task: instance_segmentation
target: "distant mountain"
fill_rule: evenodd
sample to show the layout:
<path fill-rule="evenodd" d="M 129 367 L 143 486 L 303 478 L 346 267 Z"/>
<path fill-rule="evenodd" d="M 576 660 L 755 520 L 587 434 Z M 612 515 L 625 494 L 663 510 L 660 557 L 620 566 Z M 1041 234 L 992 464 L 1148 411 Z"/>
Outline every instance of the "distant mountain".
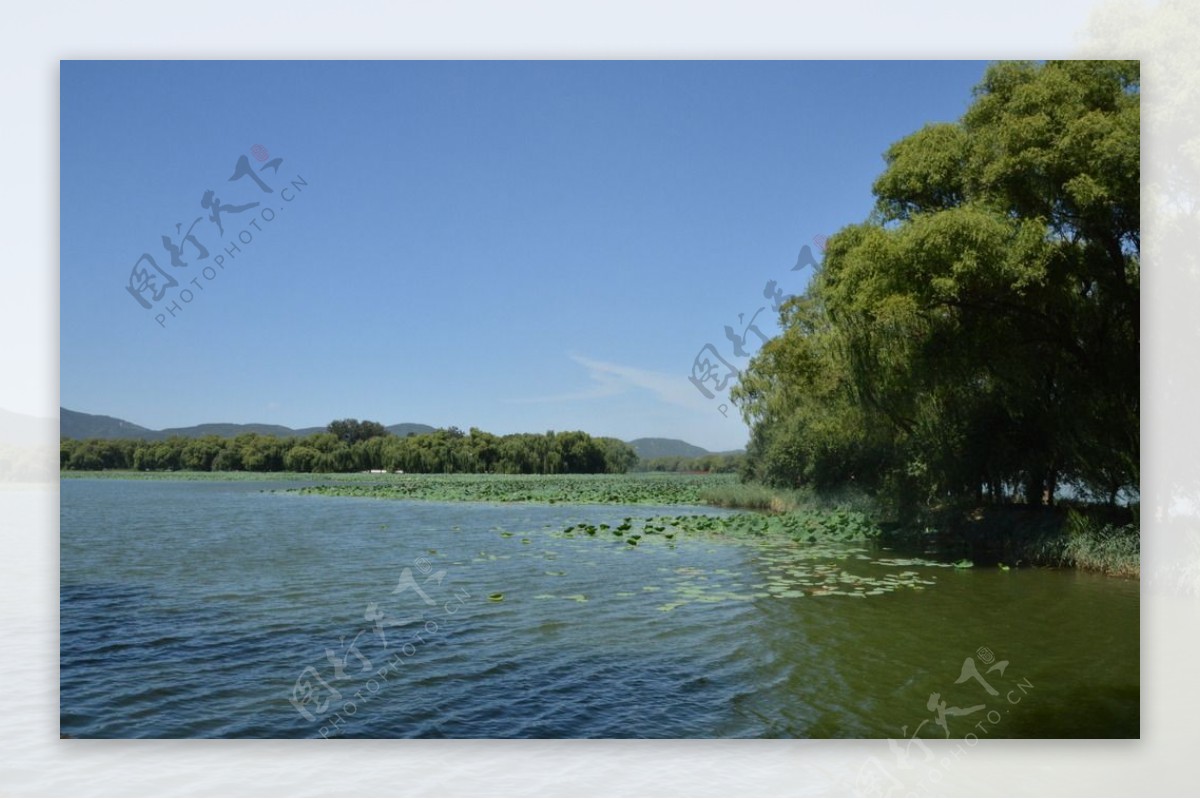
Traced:
<path fill-rule="evenodd" d="M 437 429 L 429 425 L 414 423 L 403 423 L 389 426 L 386 429 L 394 435 L 398 437 L 406 437 L 413 434 L 422 434 L 434 432 Z"/>
<path fill-rule="evenodd" d="M 121 438 L 158 438 L 156 431 L 110 416 L 88 414 L 60 408 L 59 430 L 60 436 L 75 439 L 98 438 L 104 439 Z"/>
<path fill-rule="evenodd" d="M 230 438 L 246 433 L 254 433 L 282 437 L 297 435 L 297 431 L 285 426 L 266 424 L 207 423 L 188 427 L 176 428 L 169 428 L 153 433 L 155 438 L 166 438 L 174 436 L 179 436 L 191 438 L 213 435 L 225 438 Z M 313 428 L 314 432 L 324 431 L 324 428 Z"/>
<path fill-rule="evenodd" d="M 642 459 L 650 459 L 662 457 L 698 457 L 709 454 L 709 451 L 678 439 L 660 438 L 640 438 L 628 442 Z"/>
<path fill-rule="evenodd" d="M 159 440 L 174 436 L 179 436 L 191 438 L 213 435 L 225 438 L 231 438 L 244 433 L 255 433 L 282 437 L 295 436 L 304 436 L 325 431 L 325 426 L 295 429 L 280 425 L 262 424 L 207 423 L 193 426 L 153 430 L 114 417 L 89 414 L 60 408 L 59 436 L 77 439 L 97 438 L 102 439 L 127 438 L 132 439 Z M 436 430 L 432 426 L 413 423 L 400 423 L 386 428 L 395 435 L 403 437 L 413 433 L 426 433 Z M 0 417 L 0 433 L 3 428 L 3 417 Z"/>

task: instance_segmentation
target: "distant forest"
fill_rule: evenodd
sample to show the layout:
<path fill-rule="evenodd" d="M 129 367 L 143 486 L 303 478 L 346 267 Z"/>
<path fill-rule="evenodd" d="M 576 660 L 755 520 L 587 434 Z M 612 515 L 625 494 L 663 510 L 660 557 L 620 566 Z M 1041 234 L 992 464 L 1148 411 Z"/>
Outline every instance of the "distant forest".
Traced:
<path fill-rule="evenodd" d="M 379 422 L 345 419 L 332 422 L 325 431 L 304 436 L 282 437 L 249 432 L 228 439 L 213 435 L 191 438 L 178 436 L 156 441 L 137 439 L 61 439 L 60 468 L 66 470 L 132 469 L 142 471 L 222 471 L 338 473 L 378 470 L 426 473 L 565 474 L 624 473 L 638 465 L 638 455 L 631 445 L 614 438 L 592 436 L 580 431 L 515 434 L 499 436 L 473 428 L 466 433 L 454 427 L 400 437 L 392 434 Z"/>
<path fill-rule="evenodd" d="M 747 461 L 744 453 L 709 453 L 704 455 L 694 457 L 678 456 L 663 456 L 641 460 L 636 467 L 636 471 L 661 472 L 691 472 L 738 473 Z"/>

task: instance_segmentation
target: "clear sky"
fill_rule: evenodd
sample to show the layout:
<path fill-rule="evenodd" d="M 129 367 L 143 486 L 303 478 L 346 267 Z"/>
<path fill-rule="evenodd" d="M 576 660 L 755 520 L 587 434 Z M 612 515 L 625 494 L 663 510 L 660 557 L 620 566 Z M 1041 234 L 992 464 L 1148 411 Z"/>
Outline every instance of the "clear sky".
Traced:
<path fill-rule="evenodd" d="M 742 367 L 724 326 L 746 335 L 746 352 L 759 348 L 750 320 L 768 337 L 779 330 L 763 288 L 771 279 L 787 294 L 801 291 L 811 270 L 792 271 L 804 244 L 819 258 L 818 238 L 867 217 L 886 146 L 927 123 L 959 119 L 986 67 L 980 62 L 67 62 L 61 64 L 61 403 L 72 410 L 112 415 L 155 429 L 211 422 L 265 422 L 305 428 L 344 417 L 512 432 L 581 429 L 597 435 L 678 437 L 715 451 L 744 447 L 748 433 L 723 391 L 708 400 L 687 378 L 706 343 L 734 367 Z M 134 267 L 156 278 L 142 293 L 146 309 L 128 289 Z M 202 203 L 209 189 L 221 207 L 222 234 Z M 176 267 L 162 237 L 181 248 Z M 231 181 L 240 159 L 252 171 Z"/>

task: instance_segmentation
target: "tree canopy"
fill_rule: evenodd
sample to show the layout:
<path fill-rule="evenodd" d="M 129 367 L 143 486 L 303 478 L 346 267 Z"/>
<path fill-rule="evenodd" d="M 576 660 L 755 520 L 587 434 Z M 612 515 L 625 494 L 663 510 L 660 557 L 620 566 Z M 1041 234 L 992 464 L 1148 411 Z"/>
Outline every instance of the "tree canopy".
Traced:
<path fill-rule="evenodd" d="M 348 444 L 352 445 L 360 441 L 364 441 L 371 438 L 388 436 L 390 433 L 385 426 L 378 422 L 348 418 L 331 422 L 327 427 L 327 431 Z"/>
<path fill-rule="evenodd" d="M 782 334 L 764 345 L 732 394 L 752 430 L 746 468 L 752 476 L 778 485 L 856 485 L 909 508 L 961 499 L 1047 504 L 1064 485 L 1113 502 L 1121 492 L 1136 493 L 1139 475 L 1139 424 L 1140 116 L 1138 63 L 1123 61 L 1066 61 L 1041 64 L 1001 63 L 990 66 L 965 116 L 955 123 L 931 124 L 892 145 L 885 154 L 886 169 L 873 186 L 877 205 L 867 220 L 840 230 L 827 241 L 824 263 L 804 296 L 793 299 L 781 311 Z"/>
<path fill-rule="evenodd" d="M 342 420 L 331 423 L 326 431 L 302 437 L 279 437 L 248 432 L 228 439 L 213 435 L 196 438 L 177 436 L 161 441 L 89 439 L 62 439 L 60 445 L 60 468 L 71 470 L 129 469 L 163 471 L 347 472 L 369 470 L 403 471 L 413 473 L 502 473 L 506 474 L 625 473 L 639 461 L 632 446 L 615 438 L 594 437 L 580 431 L 497 436 L 472 427 L 468 434 L 455 427 L 401 437 L 376 432 L 377 423 Z"/>

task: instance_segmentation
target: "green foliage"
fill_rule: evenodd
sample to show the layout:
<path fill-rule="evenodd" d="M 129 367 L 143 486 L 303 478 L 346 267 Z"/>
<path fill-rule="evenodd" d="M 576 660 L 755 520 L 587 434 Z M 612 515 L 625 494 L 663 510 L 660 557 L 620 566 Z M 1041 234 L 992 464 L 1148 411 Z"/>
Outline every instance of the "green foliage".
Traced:
<path fill-rule="evenodd" d="M 603 457 L 605 464 L 605 471 L 611 473 L 625 473 L 633 470 L 640 460 L 636 451 L 629 443 L 610 437 L 602 437 L 595 440 L 603 449 Z"/>
<path fill-rule="evenodd" d="M 804 297 L 791 301 L 781 312 L 782 335 L 764 345 L 732 394 L 752 430 L 745 474 L 775 486 L 854 486 L 872 492 L 898 517 L 960 501 L 1050 503 L 1064 483 L 1113 502 L 1121 491 L 1136 494 L 1139 472 L 1139 97 L 1137 62 L 1073 62 L 992 65 L 962 121 L 926 127 L 888 148 L 886 169 L 873 186 L 878 203 L 870 221 L 842 229 L 828 240 L 823 268 Z"/>
<path fill-rule="evenodd" d="M 124 469 L 132 467 L 134 452 L 136 442 L 119 440 L 91 439 L 81 441 L 70 439 L 60 439 L 60 468 L 91 471 L 107 469 Z"/>
<path fill-rule="evenodd" d="M 189 441 L 183 448 L 180 459 L 181 467 L 186 470 L 197 471 L 209 471 L 213 469 L 213 463 L 222 450 L 223 440 L 215 436 L 206 436 L 206 437 Z"/>
<path fill-rule="evenodd" d="M 372 421 L 361 421 L 351 418 L 331 422 L 327 427 L 327 432 L 349 445 L 377 437 L 382 437 L 392 435 L 381 423 Z"/>
<path fill-rule="evenodd" d="M 744 454 L 726 453 L 711 453 L 694 457 L 682 456 L 663 456 L 636 461 L 638 471 L 736 473 L 742 469 L 745 459 Z"/>
<path fill-rule="evenodd" d="M 289 449 L 285 457 L 285 468 L 291 472 L 302 472 L 306 473 L 316 471 L 322 454 L 319 450 L 307 445 L 299 444 Z"/>
<path fill-rule="evenodd" d="M 628 444 L 613 438 L 593 437 L 579 431 L 539 434 L 519 434 L 500 437 L 472 428 L 469 434 L 453 428 L 399 438 L 388 433 L 374 423 L 350 419 L 332 423 L 329 430 L 304 437 L 280 437 L 248 432 L 231 439 L 211 435 L 198 438 L 173 437 L 162 441 L 100 440 L 77 441 L 63 438 L 60 443 L 60 469 L 91 471 L 110 469 L 132 469 L 140 471 L 192 471 L 338 473 L 374 470 L 432 473 L 564 474 L 625 473 L 637 463 L 637 454 Z"/>

